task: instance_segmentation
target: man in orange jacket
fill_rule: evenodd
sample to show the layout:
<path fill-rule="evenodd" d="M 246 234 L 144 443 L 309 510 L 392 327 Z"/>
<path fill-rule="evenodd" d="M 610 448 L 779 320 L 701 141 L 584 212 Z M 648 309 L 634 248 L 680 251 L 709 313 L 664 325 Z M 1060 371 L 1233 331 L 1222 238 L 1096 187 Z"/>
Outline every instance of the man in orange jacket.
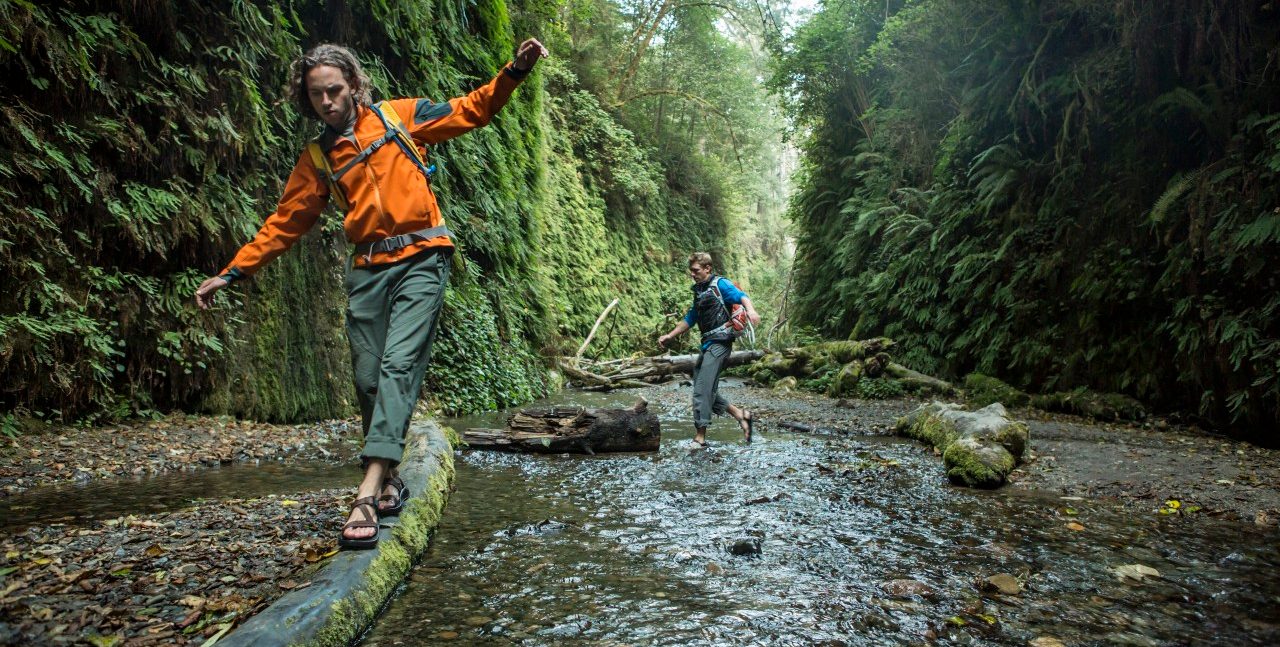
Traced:
<path fill-rule="evenodd" d="M 427 366 L 448 279 L 453 243 L 430 186 L 430 171 L 418 146 L 438 143 L 484 125 L 501 109 L 520 82 L 547 51 L 536 39 L 528 39 L 518 47 L 515 59 L 487 84 L 465 96 L 440 103 L 414 97 L 372 104 L 370 80 L 351 50 L 335 45 L 319 45 L 292 63 L 290 95 L 303 115 L 324 122 L 323 132 L 299 157 L 286 184 L 283 196 L 254 239 L 243 247 L 219 274 L 204 281 L 194 294 L 199 308 L 208 309 L 217 290 L 250 275 L 286 251 L 315 224 L 329 198 L 347 210 L 343 228 L 357 249 L 345 282 L 349 298 L 347 329 L 365 438 L 362 455 L 366 471 L 338 543 L 344 548 L 371 548 L 377 545 L 378 517 L 398 514 L 409 494 L 394 470 L 403 456 L 405 436 Z"/>

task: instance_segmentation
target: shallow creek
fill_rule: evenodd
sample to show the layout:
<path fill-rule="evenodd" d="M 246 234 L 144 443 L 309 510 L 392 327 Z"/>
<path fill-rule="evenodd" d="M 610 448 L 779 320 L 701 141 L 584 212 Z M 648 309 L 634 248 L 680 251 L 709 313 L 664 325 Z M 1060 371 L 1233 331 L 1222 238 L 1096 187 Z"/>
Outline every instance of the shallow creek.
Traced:
<path fill-rule="evenodd" d="M 1280 641 L 1280 539 L 1275 531 L 1207 517 L 1169 517 L 1123 509 L 1119 504 L 1010 491 L 980 492 L 950 487 L 943 476 L 941 459 L 917 443 L 876 435 L 825 437 L 766 430 L 748 447 L 728 419 L 712 425 L 710 450 L 690 451 L 691 426 L 682 397 L 665 397 L 652 404 L 663 420 L 663 449 L 651 455 L 541 456 L 464 452 L 459 455 L 457 486 L 426 556 L 362 644 L 378 647 L 448 640 L 486 644 L 686 645 L 690 644 L 865 645 L 925 643 L 1006 645 L 1051 635 L 1069 644 L 1275 644 Z M 635 396 L 567 393 L 552 401 L 590 406 L 630 406 Z M 1022 581 L 1022 593 L 1007 596 L 979 591 L 978 582 L 1001 572 Z M 1139 583 L 1121 580 L 1112 569 L 1137 563 L 1160 573 Z M 502 414 L 445 421 L 456 428 L 501 426 Z"/>

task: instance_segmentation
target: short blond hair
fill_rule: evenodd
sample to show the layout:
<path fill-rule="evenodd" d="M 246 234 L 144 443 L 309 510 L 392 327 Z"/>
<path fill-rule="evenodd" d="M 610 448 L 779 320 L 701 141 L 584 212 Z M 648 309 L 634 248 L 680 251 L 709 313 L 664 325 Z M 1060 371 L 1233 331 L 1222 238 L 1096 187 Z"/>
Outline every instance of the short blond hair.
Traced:
<path fill-rule="evenodd" d="M 710 254 L 706 252 L 694 252 L 689 256 L 688 263 L 691 265 L 696 263 L 701 266 L 709 268 L 713 266 L 712 262 L 712 258 Z"/>

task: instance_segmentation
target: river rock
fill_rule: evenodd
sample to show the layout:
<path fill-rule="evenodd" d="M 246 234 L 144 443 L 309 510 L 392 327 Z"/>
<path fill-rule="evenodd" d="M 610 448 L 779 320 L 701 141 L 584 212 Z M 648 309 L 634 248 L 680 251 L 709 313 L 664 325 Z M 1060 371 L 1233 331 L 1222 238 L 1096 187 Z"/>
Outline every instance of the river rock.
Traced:
<path fill-rule="evenodd" d="M 1046 636 L 1040 636 L 1028 642 L 1029 647 L 1066 647 L 1066 645 L 1060 640 L 1054 637 Z"/>
<path fill-rule="evenodd" d="M 941 451 L 948 477 L 954 484 L 991 489 L 1001 486 L 1025 453 L 1029 440 L 1029 431 L 1026 423 L 1010 420 L 1003 405 L 995 403 L 973 412 L 963 410 L 960 405 L 943 403 L 936 401 L 922 406 L 897 421 L 897 433 L 928 443 Z"/>
<path fill-rule="evenodd" d="M 985 578 L 981 584 L 981 589 L 988 591 L 995 591 L 1005 595 L 1016 595 L 1020 593 L 1022 589 L 1021 583 L 1013 576 L 1005 573 L 1001 573 Z"/>
<path fill-rule="evenodd" d="M 788 376 L 780 379 L 773 383 L 773 388 L 778 390 L 787 391 L 795 390 L 798 386 L 798 380 L 792 376 Z"/>
<path fill-rule="evenodd" d="M 755 556 L 761 554 L 761 543 L 759 539 L 755 538 L 740 538 L 731 543 L 727 550 L 732 554 L 739 556 Z"/>
<path fill-rule="evenodd" d="M 930 599 L 936 596 L 935 591 L 925 583 L 916 580 L 908 579 L 897 579 L 884 582 L 879 586 L 889 597 L 902 599 L 903 598 L 919 597 Z"/>

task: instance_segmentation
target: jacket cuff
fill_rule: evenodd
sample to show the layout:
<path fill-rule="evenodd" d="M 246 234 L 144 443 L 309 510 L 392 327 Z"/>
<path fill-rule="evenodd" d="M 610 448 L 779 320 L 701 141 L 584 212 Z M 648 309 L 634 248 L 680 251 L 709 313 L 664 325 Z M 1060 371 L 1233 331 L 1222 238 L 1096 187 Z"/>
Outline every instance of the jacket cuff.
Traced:
<path fill-rule="evenodd" d="M 532 70 L 532 68 L 525 70 L 519 70 L 515 68 L 513 63 L 508 63 L 503 69 L 503 73 L 518 81 L 525 79 Z"/>
<path fill-rule="evenodd" d="M 225 280 L 229 283 L 233 283 L 244 278 L 246 276 L 239 268 L 231 267 L 217 277 Z"/>

